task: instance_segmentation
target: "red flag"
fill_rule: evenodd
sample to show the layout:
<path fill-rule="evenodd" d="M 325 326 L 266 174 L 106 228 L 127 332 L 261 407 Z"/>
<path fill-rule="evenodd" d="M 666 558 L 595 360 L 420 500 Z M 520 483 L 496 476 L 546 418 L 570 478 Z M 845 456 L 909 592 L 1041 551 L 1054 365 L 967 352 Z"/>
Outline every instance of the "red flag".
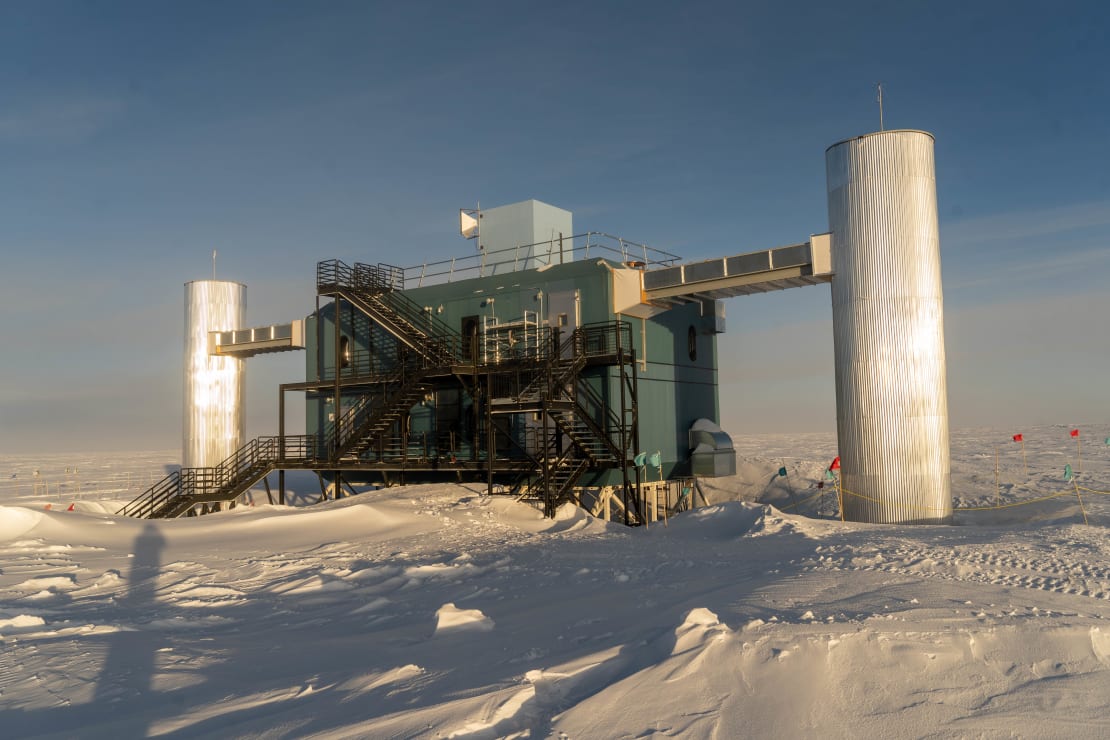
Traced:
<path fill-rule="evenodd" d="M 1079 429 L 1074 429 L 1070 431 L 1070 436 L 1074 438 L 1078 438 L 1080 435 Z"/>
<path fill-rule="evenodd" d="M 1017 435 L 1013 435 L 1013 441 L 1018 442 L 1022 442 L 1023 440 L 1023 435 L 1021 434 L 1015 434 Z"/>
<path fill-rule="evenodd" d="M 841 466 L 840 458 L 838 455 L 832 462 L 829 467 L 829 470 L 839 470 Z"/>
<path fill-rule="evenodd" d="M 71 503 L 67 509 L 68 512 L 72 512 L 75 511 L 75 504 Z"/>

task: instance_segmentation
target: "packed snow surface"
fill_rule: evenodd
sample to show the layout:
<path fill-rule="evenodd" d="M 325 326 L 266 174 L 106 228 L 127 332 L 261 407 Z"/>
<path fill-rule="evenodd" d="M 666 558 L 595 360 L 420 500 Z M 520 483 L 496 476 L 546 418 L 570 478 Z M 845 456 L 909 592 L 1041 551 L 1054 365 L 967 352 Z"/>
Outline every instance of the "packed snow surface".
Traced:
<path fill-rule="evenodd" d="M 0 735 L 7 737 L 357 737 L 361 738 L 1108 737 L 1110 684 L 1110 494 L 1084 494 L 1085 526 L 1077 495 L 1024 506 L 957 513 L 957 526 L 888 526 L 842 523 L 835 517 L 835 494 L 817 486 L 836 448 L 829 434 L 738 440 L 737 478 L 704 482 L 709 504 L 634 530 L 565 505 L 552 520 L 509 498 L 487 497 L 479 485 L 399 487 L 311 505 L 312 488 L 302 485 L 293 507 L 272 506 L 255 490 L 252 505 L 201 518 L 150 522 L 114 516 L 118 501 L 66 496 L 66 490 L 10 489 L 0 504 Z M 999 431 L 954 436 L 954 494 L 960 507 L 978 508 L 1033 499 L 1070 488 L 1057 469 L 1075 458 L 1074 440 L 1040 446 L 1026 429 L 1027 458 Z M 1110 490 L 1110 446 L 1083 447 L 1083 489 Z M 1067 436 L 1067 429 L 1043 428 L 1044 437 Z"/>

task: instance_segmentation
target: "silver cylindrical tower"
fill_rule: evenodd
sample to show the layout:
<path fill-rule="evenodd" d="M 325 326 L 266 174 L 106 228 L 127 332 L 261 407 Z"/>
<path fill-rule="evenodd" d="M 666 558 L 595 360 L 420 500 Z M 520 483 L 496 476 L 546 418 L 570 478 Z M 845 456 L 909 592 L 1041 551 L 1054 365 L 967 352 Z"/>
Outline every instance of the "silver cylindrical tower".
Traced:
<path fill-rule="evenodd" d="M 185 324 L 183 442 L 182 467 L 214 467 L 233 454 L 245 441 L 244 372 L 243 359 L 210 355 L 209 332 L 243 329 L 246 304 L 246 286 L 236 282 L 208 280 L 185 283 Z"/>
<path fill-rule="evenodd" d="M 826 151 L 829 222 L 833 269 L 832 298 L 838 433 L 845 519 L 878 523 L 946 523 L 951 521 L 950 461 L 941 280 L 933 137 L 921 131 L 896 130 L 870 134 L 835 144 Z"/>

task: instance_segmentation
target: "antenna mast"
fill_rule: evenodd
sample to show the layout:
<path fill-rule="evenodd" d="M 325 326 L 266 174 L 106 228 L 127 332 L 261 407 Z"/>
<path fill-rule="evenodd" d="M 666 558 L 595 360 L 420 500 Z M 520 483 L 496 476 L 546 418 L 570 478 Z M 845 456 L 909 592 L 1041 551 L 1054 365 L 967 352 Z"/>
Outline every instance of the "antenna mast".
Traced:
<path fill-rule="evenodd" d="M 884 131 L 883 108 L 883 84 L 881 81 L 877 83 L 877 99 L 879 107 L 880 119 L 880 131 Z"/>

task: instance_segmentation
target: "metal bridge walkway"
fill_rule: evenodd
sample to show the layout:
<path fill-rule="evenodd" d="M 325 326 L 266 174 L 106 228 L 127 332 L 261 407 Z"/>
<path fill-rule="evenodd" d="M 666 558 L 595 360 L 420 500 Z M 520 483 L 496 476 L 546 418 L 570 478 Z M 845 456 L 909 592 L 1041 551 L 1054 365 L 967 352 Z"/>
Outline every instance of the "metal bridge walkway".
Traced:
<path fill-rule="evenodd" d="M 647 303 L 668 307 L 678 304 L 726 298 L 830 282 L 833 278 L 831 263 L 830 234 L 813 235 L 808 242 L 726 257 L 668 267 L 646 270 L 643 274 L 643 298 Z"/>

